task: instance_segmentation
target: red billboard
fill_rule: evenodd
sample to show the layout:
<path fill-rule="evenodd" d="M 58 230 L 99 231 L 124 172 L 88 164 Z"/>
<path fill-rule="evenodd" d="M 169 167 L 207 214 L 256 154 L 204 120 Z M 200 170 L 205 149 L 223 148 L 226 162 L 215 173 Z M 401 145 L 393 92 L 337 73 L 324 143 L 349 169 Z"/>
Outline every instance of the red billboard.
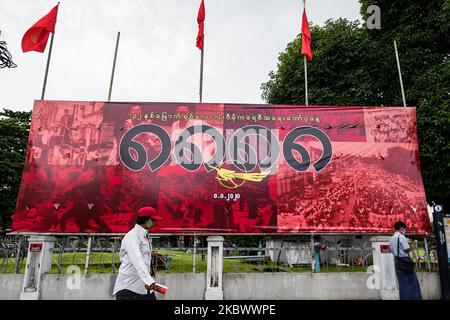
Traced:
<path fill-rule="evenodd" d="M 125 233 L 134 225 L 138 208 L 153 205 L 164 219 L 152 232 L 164 234 L 181 233 L 246 233 L 390 233 L 396 220 L 405 220 L 410 232 L 419 233 L 429 232 L 430 228 L 422 179 L 419 164 L 415 108 L 215 104 L 171 103 L 129 103 L 36 101 L 33 112 L 27 156 L 13 222 L 13 231 L 21 232 Z"/>

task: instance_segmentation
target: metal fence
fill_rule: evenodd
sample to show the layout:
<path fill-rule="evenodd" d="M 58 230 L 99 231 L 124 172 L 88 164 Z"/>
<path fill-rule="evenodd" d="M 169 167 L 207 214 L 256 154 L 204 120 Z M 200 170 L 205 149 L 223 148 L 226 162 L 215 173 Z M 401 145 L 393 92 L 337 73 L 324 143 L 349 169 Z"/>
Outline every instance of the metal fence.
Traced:
<path fill-rule="evenodd" d="M 313 237 L 309 242 L 307 237 L 272 238 L 265 236 L 235 236 L 229 237 L 225 236 L 223 272 L 315 272 L 315 262 L 319 260 L 320 272 L 341 272 L 346 271 L 365 272 L 372 263 L 372 247 L 370 241 L 347 236 L 347 241 L 339 236 L 328 236 L 323 243 L 327 246 L 319 251 L 320 259 L 315 258 Z M 51 273 L 67 273 L 69 266 L 72 271 L 74 266 L 84 273 L 117 273 L 120 265 L 120 259 L 119 254 L 122 235 L 55 235 L 57 240 L 53 249 L 52 266 Z M 156 268 L 161 272 L 206 272 L 206 261 L 207 245 L 206 236 L 155 236 L 152 240 L 154 250 L 161 251 L 166 257 L 162 259 L 155 259 Z M 27 240 L 30 235 L 8 235 L 0 238 L 0 273 L 23 273 L 25 269 L 27 250 Z M 438 270 L 435 243 L 434 238 L 423 238 L 418 244 L 418 248 L 412 251 L 412 256 L 416 263 L 417 270 L 433 272 Z"/>

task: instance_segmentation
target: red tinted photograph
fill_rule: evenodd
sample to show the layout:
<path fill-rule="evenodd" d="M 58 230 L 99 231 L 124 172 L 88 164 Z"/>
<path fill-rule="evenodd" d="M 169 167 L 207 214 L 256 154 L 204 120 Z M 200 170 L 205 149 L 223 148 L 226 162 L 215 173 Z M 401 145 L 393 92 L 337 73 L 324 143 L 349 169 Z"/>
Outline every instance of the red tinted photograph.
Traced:
<path fill-rule="evenodd" d="M 264 234 L 275 233 L 335 232 L 377 233 L 389 232 L 393 221 L 402 220 L 410 224 L 412 232 L 427 232 L 429 228 L 424 190 L 418 160 L 415 109 L 359 107 L 311 107 L 299 106 L 167 103 L 124 103 L 35 101 L 26 160 L 13 225 L 14 231 L 68 233 L 124 233 L 134 226 L 137 212 L 142 207 L 153 206 L 163 218 L 154 231 L 161 234 L 182 233 Z"/>

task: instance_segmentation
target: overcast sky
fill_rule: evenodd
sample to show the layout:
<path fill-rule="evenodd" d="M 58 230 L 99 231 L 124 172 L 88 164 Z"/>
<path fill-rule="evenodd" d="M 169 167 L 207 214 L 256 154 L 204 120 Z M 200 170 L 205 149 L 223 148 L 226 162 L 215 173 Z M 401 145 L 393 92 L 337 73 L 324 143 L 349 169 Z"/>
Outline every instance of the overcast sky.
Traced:
<path fill-rule="evenodd" d="M 112 101 L 183 102 L 198 102 L 200 51 L 194 46 L 198 28 L 196 18 L 200 0 L 61 0 L 45 99 L 51 100 L 70 100 L 105 101 L 107 98 L 117 31 L 121 32 Z M 268 72 L 276 69 L 278 56 L 300 31 L 302 4 L 301 0 L 205 0 L 206 14 L 205 31 L 204 85 L 203 102 L 244 103 L 262 103 L 260 85 L 268 80 Z M 0 108 L 6 107 L 15 110 L 31 110 L 34 100 L 40 98 L 50 40 L 44 53 L 31 52 L 23 53 L 21 49 L 21 39 L 26 30 L 53 7 L 58 1 L 36 0 L 0 0 L 0 40 L 6 41 L 14 62 L 19 66 L 14 69 L 0 69 Z M 360 19 L 358 0 L 309 0 L 307 4 L 308 18 L 312 23 L 322 25 L 328 19 L 346 18 L 350 20 Z"/>

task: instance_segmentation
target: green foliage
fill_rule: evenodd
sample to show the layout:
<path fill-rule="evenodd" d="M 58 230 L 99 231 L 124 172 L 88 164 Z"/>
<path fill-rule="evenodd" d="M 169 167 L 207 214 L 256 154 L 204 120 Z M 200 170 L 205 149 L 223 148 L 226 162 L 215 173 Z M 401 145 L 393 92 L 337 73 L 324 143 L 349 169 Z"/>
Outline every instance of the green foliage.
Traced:
<path fill-rule="evenodd" d="M 417 103 L 418 107 L 417 111 L 419 143 L 421 165 L 426 189 L 428 195 L 433 195 L 431 199 L 439 203 L 448 203 L 450 200 L 450 131 L 450 61 L 448 59 L 441 64 L 433 66 L 417 78 L 411 91 L 416 94 Z"/>
<path fill-rule="evenodd" d="M 230 241 L 233 246 L 240 247 L 259 247 L 260 245 L 265 243 L 263 239 L 261 237 L 253 235 L 239 236 L 241 235 L 229 235 L 231 236 L 226 236 L 224 237 L 225 241 Z"/>
<path fill-rule="evenodd" d="M 313 63 L 308 63 L 308 93 L 311 104 L 324 105 L 366 105 L 376 103 L 376 88 L 373 84 L 371 74 L 365 71 L 373 64 L 373 48 L 367 34 L 358 22 L 350 22 L 344 19 L 340 19 L 336 21 L 328 20 L 323 27 L 314 26 L 310 29 L 313 36 L 312 46 L 313 54 Z M 304 61 L 301 55 L 301 35 L 299 35 L 279 57 L 278 71 L 269 73 L 270 80 L 262 85 L 263 99 L 270 103 L 278 104 L 304 104 Z M 361 65 L 368 66 L 362 69 Z"/>
<path fill-rule="evenodd" d="M 0 114 L 0 205 L 0 227 L 10 224 L 10 215 L 14 212 L 24 163 L 29 133 L 29 129 L 31 118 L 31 112 L 16 112 L 5 108 Z"/>
<path fill-rule="evenodd" d="M 403 105 L 400 88 L 393 41 L 397 41 L 407 104 L 417 107 L 417 113 L 420 159 L 426 192 L 428 201 L 445 202 L 450 198 L 450 144 L 449 140 L 450 134 L 450 0 L 411 1 L 407 0 L 360 0 L 362 17 L 365 22 L 372 12 L 367 13 L 368 6 L 377 5 L 381 10 L 381 29 L 370 30 L 363 24 L 343 19 L 327 21 L 323 27 L 313 26 L 311 30 L 312 38 L 313 62 L 308 64 L 308 86 L 309 104 L 314 105 L 358 105 L 399 106 Z M 301 34 L 279 56 L 278 71 L 269 73 L 269 80 L 261 86 L 263 100 L 273 104 L 304 104 L 304 75 L 303 58 L 301 54 Z"/>
<path fill-rule="evenodd" d="M 418 106 L 420 94 L 413 89 L 415 83 L 428 69 L 441 64 L 450 54 L 450 0 L 421 0 L 417 1 L 401 0 L 360 0 L 361 6 L 361 12 L 364 21 L 368 16 L 367 7 L 373 5 L 379 6 L 381 10 L 381 29 L 369 30 L 365 29 L 370 39 L 376 45 L 377 63 L 379 67 L 379 72 L 373 74 L 374 81 L 382 91 L 384 98 L 383 105 L 402 105 L 393 41 L 396 39 L 400 58 L 407 103 L 412 106 Z"/>

